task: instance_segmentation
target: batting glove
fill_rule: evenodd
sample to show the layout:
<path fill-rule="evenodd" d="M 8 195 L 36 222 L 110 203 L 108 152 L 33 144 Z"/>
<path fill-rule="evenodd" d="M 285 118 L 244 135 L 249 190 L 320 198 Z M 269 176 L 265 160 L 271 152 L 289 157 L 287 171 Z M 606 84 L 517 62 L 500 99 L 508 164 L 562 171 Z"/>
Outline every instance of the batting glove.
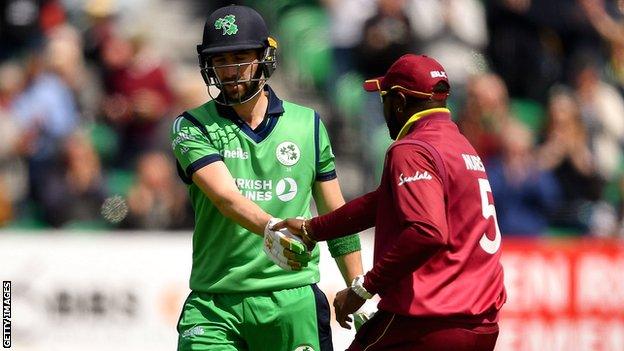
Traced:
<path fill-rule="evenodd" d="M 290 271 L 298 271 L 307 266 L 311 258 L 311 252 L 307 250 L 306 246 L 301 239 L 294 235 L 285 228 L 278 231 L 271 230 L 271 227 L 282 220 L 277 218 L 272 218 L 267 224 L 264 231 L 264 251 L 271 261 L 283 269 Z"/>

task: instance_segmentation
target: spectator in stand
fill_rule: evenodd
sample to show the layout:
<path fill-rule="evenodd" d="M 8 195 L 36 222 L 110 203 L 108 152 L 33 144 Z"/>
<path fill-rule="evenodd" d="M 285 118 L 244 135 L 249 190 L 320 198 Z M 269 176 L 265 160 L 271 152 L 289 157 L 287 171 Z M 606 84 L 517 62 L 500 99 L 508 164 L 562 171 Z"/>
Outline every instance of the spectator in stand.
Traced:
<path fill-rule="evenodd" d="M 84 55 L 88 62 L 93 63 L 96 70 L 102 70 L 104 66 L 102 51 L 105 42 L 112 38 L 118 26 L 117 21 L 117 13 L 118 9 L 114 1 L 110 0 L 89 0 L 85 2 L 83 9 L 87 20 L 87 29 L 83 32 L 84 44 Z"/>
<path fill-rule="evenodd" d="M 363 33 L 362 28 L 365 21 L 375 14 L 375 6 L 376 0 L 321 0 L 328 13 L 330 20 L 330 32 L 332 44 L 334 64 L 333 71 L 333 78 L 337 79 L 342 75 L 352 70 L 359 58 L 355 53 L 356 46 L 361 42 Z"/>
<path fill-rule="evenodd" d="M 44 220 L 49 224 L 55 227 L 60 227 L 80 222 L 96 222 L 100 220 L 100 208 L 106 196 L 104 186 L 100 161 L 89 138 L 81 132 L 76 132 L 66 138 L 63 144 L 63 158 L 57 165 L 46 174 L 41 199 Z"/>
<path fill-rule="evenodd" d="M 475 148 L 482 159 L 486 162 L 500 152 L 501 138 L 501 128 L 507 121 L 511 115 L 508 92 L 505 84 L 499 76 L 493 73 L 487 73 L 474 76 L 469 80 L 467 87 L 465 103 L 460 112 L 458 123 L 459 127 L 462 132 Z"/>
<path fill-rule="evenodd" d="M 482 71 L 485 59 L 481 53 L 487 44 L 488 38 L 485 9 L 481 1 L 475 0 L 418 0 L 411 3 L 407 10 L 416 36 L 423 44 L 423 53 L 437 58 L 445 67 L 449 76 L 453 77 L 455 95 L 463 90 L 470 76 L 478 72 Z"/>
<path fill-rule="evenodd" d="M 391 66 L 399 57 L 409 52 L 414 52 L 417 46 L 416 39 L 413 34 L 413 29 L 406 12 L 407 0 L 377 0 L 377 8 L 375 14 L 365 22 L 362 30 L 361 41 L 355 49 L 356 57 L 355 66 L 360 74 L 365 77 L 374 77 L 383 75 L 386 68 Z M 363 109 L 366 113 L 361 117 L 365 120 L 360 125 L 360 139 L 372 141 L 361 146 L 361 151 L 363 160 L 361 169 L 361 173 L 365 175 L 365 188 L 370 189 L 379 181 L 375 177 L 375 172 L 370 171 L 378 168 L 379 162 L 379 145 L 373 141 L 377 139 L 380 132 L 384 133 L 385 126 L 378 117 L 383 114 L 378 97 L 368 93 L 365 97 Z"/>
<path fill-rule="evenodd" d="M 105 81 L 107 95 L 103 103 L 103 111 L 107 121 L 120 136 L 120 149 L 117 156 L 116 167 L 131 168 L 142 153 L 151 149 L 156 144 L 160 142 L 157 138 L 159 126 L 161 125 L 173 102 L 173 95 L 167 79 L 167 70 L 165 65 L 162 61 L 149 47 L 145 39 L 135 35 L 131 40 L 118 36 L 105 42 L 103 49 L 103 57 L 107 71 Z"/>
<path fill-rule="evenodd" d="M 611 55 L 607 73 L 609 77 L 612 82 L 616 83 L 621 96 L 624 96 L 624 44 L 617 44 L 613 43 L 611 50 Z"/>
<path fill-rule="evenodd" d="M 16 56 L 24 51 L 26 51 L 42 39 L 42 34 L 39 22 L 40 12 L 42 4 L 40 0 L 5 0 L 0 2 L 0 62 Z"/>
<path fill-rule="evenodd" d="M 48 36 L 49 43 L 46 58 L 49 65 L 69 87 L 74 95 L 81 118 L 81 122 L 93 122 L 98 111 L 97 107 L 102 95 L 101 83 L 93 71 L 87 69 L 83 55 L 83 43 L 80 32 L 74 27 L 68 24 L 64 24 L 49 31 Z"/>
<path fill-rule="evenodd" d="M 586 233 L 590 228 L 592 212 L 593 208 L 601 198 L 604 185 L 604 181 L 600 174 L 596 165 L 596 155 L 591 151 L 588 131 L 582 121 L 578 104 L 571 92 L 558 87 L 550 96 L 548 107 L 548 117 L 544 131 L 543 140 L 538 150 L 538 161 L 543 169 L 552 171 L 556 176 L 561 187 L 563 199 L 554 214 L 552 220 L 554 225 L 567 228 L 580 233 Z"/>
<path fill-rule="evenodd" d="M 0 196 L 0 227 L 5 226 L 9 221 L 13 219 L 13 206 L 11 201 L 8 196 L 4 195 L 7 193 L 8 189 L 2 179 L 0 179 L 0 192 L 3 192 Z"/>
<path fill-rule="evenodd" d="M 591 24 L 605 40 L 611 43 L 617 43 L 624 46 L 624 22 L 621 22 L 610 13 L 606 7 L 604 0 L 578 0 L 584 12 Z M 624 1 L 618 0 L 618 10 L 620 17 L 624 14 Z"/>
<path fill-rule="evenodd" d="M 617 212 L 617 218 L 618 224 L 613 234 L 621 238 L 624 238 L 624 174 L 618 180 L 618 201 L 616 210 Z"/>
<path fill-rule="evenodd" d="M 411 23 L 405 11 L 406 4 L 406 0 L 377 0 L 377 12 L 369 19 L 364 24 L 362 31 L 362 38 L 356 50 L 357 55 L 356 65 L 361 73 L 365 76 L 379 76 L 385 73 L 384 68 L 389 66 L 397 59 L 407 52 L 415 51 L 415 40 Z"/>
<path fill-rule="evenodd" d="M 542 170 L 537 163 L 534 146 L 534 136 L 527 127 L 511 117 L 502 128 L 501 154 L 490 162 L 487 167 L 491 188 L 496 201 L 497 217 L 502 234 L 525 235 L 541 235 L 546 233 L 549 225 L 549 214 L 553 213 L 561 201 L 561 196 L 557 180 L 549 170 Z"/>
<path fill-rule="evenodd" d="M 193 107 L 200 105 L 205 102 L 206 88 L 205 84 L 202 78 L 197 76 L 196 71 L 187 67 L 180 67 L 175 73 L 173 79 L 174 105 L 172 109 L 174 115 L 179 115 L 184 111 Z M 170 133 L 169 128 L 166 128 L 168 133 Z M 166 126 L 170 126 L 169 122 Z"/>
<path fill-rule="evenodd" d="M 8 61 L 0 65 L 0 227 L 19 215 L 19 207 L 27 195 L 27 183 L 28 175 L 24 157 L 29 154 L 32 148 L 32 136 L 22 132 L 20 126 L 10 108 L 14 100 L 24 88 L 25 80 L 23 69 L 16 63 Z"/>
<path fill-rule="evenodd" d="M 485 1 L 488 12 L 487 16 L 490 39 L 487 53 L 493 68 L 507 83 L 511 96 L 531 99 L 545 103 L 549 88 L 557 82 L 561 82 L 568 78 L 572 65 L 572 58 L 579 52 L 601 52 L 602 48 L 599 36 L 587 21 L 576 1 L 564 0 L 539 1 L 535 0 L 489 0 Z"/>
<path fill-rule="evenodd" d="M 601 79 L 601 67 L 596 59 L 588 54 L 577 58 L 574 79 L 575 96 L 579 103 L 581 118 L 587 129 L 590 147 L 593 151 L 597 169 L 605 180 L 609 181 L 613 179 L 623 157 L 621 146 L 624 142 L 624 100 L 613 86 Z"/>
<path fill-rule="evenodd" d="M 174 167 L 174 161 L 167 157 L 163 152 L 154 151 L 143 154 L 139 157 L 136 169 L 137 179 L 134 185 L 130 188 L 127 200 L 129 209 L 128 217 L 126 221 L 126 226 L 135 229 L 169 229 L 192 228 L 194 221 L 187 205 L 185 188 L 177 180 Z"/>
<path fill-rule="evenodd" d="M 47 36 L 48 41 L 45 59 L 50 68 L 55 71 L 58 75 L 75 93 L 79 93 L 81 88 L 81 82 L 84 78 L 84 64 L 82 54 L 82 43 L 78 30 L 70 25 L 67 24 L 58 26 L 50 30 Z"/>
<path fill-rule="evenodd" d="M 80 119 L 75 98 L 70 87 L 50 65 L 50 61 L 46 60 L 48 47 L 40 53 L 31 53 L 27 60 L 26 67 L 26 88 L 14 100 L 11 106 L 11 111 L 15 116 L 23 132 L 32 140 L 33 146 L 27 158 L 30 178 L 29 185 L 32 200 L 36 202 L 41 200 L 42 192 L 45 191 L 48 173 L 56 167 L 63 153 L 63 141 L 76 130 Z"/>

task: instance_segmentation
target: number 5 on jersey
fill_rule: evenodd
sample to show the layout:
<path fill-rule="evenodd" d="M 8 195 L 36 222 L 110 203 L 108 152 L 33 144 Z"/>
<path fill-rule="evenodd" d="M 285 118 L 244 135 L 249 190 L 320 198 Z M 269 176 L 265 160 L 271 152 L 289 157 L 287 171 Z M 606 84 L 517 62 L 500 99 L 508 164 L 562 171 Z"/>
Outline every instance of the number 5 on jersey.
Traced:
<path fill-rule="evenodd" d="M 487 232 L 483 234 L 479 242 L 481 248 L 489 254 L 493 254 L 497 252 L 500 246 L 501 240 L 501 235 L 497 220 L 495 208 L 494 204 L 489 202 L 488 196 L 488 192 L 492 192 L 490 184 L 487 179 L 480 178 L 478 179 L 481 198 L 482 212 L 483 217 L 487 220 L 491 217 L 493 218 L 495 230 L 495 236 L 494 240 L 490 240 L 487 236 Z"/>

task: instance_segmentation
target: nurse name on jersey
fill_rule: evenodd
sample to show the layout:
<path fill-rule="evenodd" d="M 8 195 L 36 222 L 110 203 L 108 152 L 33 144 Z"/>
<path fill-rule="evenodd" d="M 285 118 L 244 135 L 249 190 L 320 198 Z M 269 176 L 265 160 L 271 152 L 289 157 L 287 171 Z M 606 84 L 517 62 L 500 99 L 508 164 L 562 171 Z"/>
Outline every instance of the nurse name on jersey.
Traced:
<path fill-rule="evenodd" d="M 485 172 L 485 169 L 482 161 L 481 160 L 479 156 L 474 155 L 462 154 L 462 156 L 465 162 L 466 167 L 468 170 Z"/>

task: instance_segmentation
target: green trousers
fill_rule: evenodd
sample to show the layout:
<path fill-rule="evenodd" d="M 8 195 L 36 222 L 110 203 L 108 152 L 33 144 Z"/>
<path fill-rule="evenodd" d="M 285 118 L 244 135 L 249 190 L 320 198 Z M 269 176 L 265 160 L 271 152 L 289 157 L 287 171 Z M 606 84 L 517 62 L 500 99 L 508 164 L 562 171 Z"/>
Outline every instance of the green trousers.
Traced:
<path fill-rule="evenodd" d="M 329 324 L 330 316 L 329 305 L 325 296 L 315 284 L 301 287 L 270 292 L 216 294 L 196 292 L 191 292 L 184 305 L 177 328 L 178 332 L 178 351 L 206 351 L 332 351 L 331 332 Z"/>

